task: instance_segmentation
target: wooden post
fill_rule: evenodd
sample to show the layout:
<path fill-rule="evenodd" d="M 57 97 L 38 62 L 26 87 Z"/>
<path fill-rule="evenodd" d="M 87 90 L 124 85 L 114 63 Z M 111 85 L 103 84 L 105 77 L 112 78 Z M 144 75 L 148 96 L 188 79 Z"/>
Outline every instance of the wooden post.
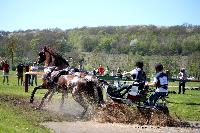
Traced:
<path fill-rule="evenodd" d="M 25 92 L 28 92 L 29 81 L 29 77 L 30 75 L 29 74 L 25 74 L 25 83 L 24 88 L 25 86 Z"/>
<path fill-rule="evenodd" d="M 25 77 L 25 83 L 24 88 L 25 86 L 25 92 L 28 92 L 29 80 L 30 75 L 26 73 L 29 72 L 29 67 L 28 63 L 25 67 L 25 72 L 26 70 Z"/>

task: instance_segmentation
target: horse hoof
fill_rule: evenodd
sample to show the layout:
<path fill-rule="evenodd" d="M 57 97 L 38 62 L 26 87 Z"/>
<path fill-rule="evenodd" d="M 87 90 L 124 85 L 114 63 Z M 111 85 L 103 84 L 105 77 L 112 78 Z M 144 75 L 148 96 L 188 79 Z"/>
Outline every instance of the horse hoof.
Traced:
<path fill-rule="evenodd" d="M 34 100 L 32 99 L 30 99 L 30 103 L 33 103 Z"/>

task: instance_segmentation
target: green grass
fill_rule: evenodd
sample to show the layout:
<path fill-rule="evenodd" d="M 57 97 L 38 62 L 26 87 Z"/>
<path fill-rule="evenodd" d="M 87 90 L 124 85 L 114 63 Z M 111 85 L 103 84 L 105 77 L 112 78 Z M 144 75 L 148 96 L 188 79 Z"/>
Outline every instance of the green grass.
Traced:
<path fill-rule="evenodd" d="M 0 83 L 0 132 L 5 133 L 47 133 L 51 132 L 50 130 L 38 124 L 40 123 L 48 121 L 61 121 L 65 119 L 63 118 L 62 118 L 58 115 L 54 113 L 43 110 L 36 110 L 34 109 L 34 105 L 30 104 L 29 101 L 30 95 L 33 88 L 34 87 L 30 87 L 29 92 L 25 94 L 24 87 L 22 86 L 18 86 L 17 83 L 17 77 L 15 76 L 15 72 L 10 72 L 9 81 L 9 85 L 4 84 Z M 39 90 L 37 94 L 36 93 L 37 97 L 42 97 L 45 91 L 46 90 Z M 1 75 L 0 81 L 1 83 L 3 81 L 2 77 Z"/>
<path fill-rule="evenodd" d="M 48 133 L 49 131 L 49 130 L 43 127 L 38 125 L 37 120 L 34 120 L 32 116 L 29 116 L 34 114 L 31 112 L 30 111 L 30 115 L 19 107 L 13 107 L 9 106 L 10 104 L 5 103 L 5 104 L 1 102 L 0 105 L 1 106 L 0 111 L 0 130 L 1 132 L 10 133 Z"/>
<path fill-rule="evenodd" d="M 169 100 L 168 106 L 170 110 L 170 113 L 174 115 L 175 114 L 179 117 L 184 120 L 195 121 L 200 121 L 200 91 L 196 90 L 186 90 L 185 94 L 169 94 L 169 97 L 168 102 Z M 186 83 L 186 86 L 191 87 L 195 87 L 200 86 L 199 83 Z M 173 87 L 175 88 L 170 88 L 170 90 L 178 92 L 178 87 Z"/>

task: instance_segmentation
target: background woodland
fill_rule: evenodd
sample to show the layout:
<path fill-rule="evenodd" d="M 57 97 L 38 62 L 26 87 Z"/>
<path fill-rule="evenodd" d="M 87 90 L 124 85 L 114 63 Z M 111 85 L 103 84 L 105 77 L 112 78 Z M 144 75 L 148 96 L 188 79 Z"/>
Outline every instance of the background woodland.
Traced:
<path fill-rule="evenodd" d="M 21 30 L 11 32 L 5 31 L 0 31 L 0 56 L 1 60 L 8 59 L 14 71 L 16 65 L 20 62 L 27 64 L 33 63 L 36 59 L 40 50 L 46 45 L 52 48 L 60 54 L 66 59 L 72 56 L 73 60 L 72 65 L 77 66 L 79 62 L 83 61 L 85 69 L 91 70 L 101 64 L 115 70 L 119 67 L 124 71 L 128 71 L 132 69 L 136 61 L 141 60 L 145 62 L 145 70 L 150 77 L 154 72 L 154 64 L 158 62 L 163 63 L 165 69 L 170 70 L 171 76 L 177 75 L 181 67 L 185 67 L 189 75 L 199 79 L 200 77 L 200 26 L 196 25 L 184 24 L 183 25 L 171 26 L 168 27 L 164 26 L 145 25 L 125 26 L 90 27 L 86 27 L 64 30 L 57 28 L 40 30 L 36 29 L 23 31 Z"/>

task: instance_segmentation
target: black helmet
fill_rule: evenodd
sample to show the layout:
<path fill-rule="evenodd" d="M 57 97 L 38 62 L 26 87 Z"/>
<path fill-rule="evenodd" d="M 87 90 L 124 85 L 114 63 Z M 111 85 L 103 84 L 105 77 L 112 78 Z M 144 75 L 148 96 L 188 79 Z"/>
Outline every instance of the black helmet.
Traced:
<path fill-rule="evenodd" d="M 181 72 L 185 72 L 185 68 L 181 68 L 180 72 L 181 70 Z"/>
<path fill-rule="evenodd" d="M 162 71 L 163 69 L 163 65 L 159 63 L 155 65 L 156 72 L 157 71 Z"/>
<path fill-rule="evenodd" d="M 136 67 L 141 68 L 143 68 L 143 64 L 144 65 L 142 61 L 137 61 L 136 63 Z"/>

